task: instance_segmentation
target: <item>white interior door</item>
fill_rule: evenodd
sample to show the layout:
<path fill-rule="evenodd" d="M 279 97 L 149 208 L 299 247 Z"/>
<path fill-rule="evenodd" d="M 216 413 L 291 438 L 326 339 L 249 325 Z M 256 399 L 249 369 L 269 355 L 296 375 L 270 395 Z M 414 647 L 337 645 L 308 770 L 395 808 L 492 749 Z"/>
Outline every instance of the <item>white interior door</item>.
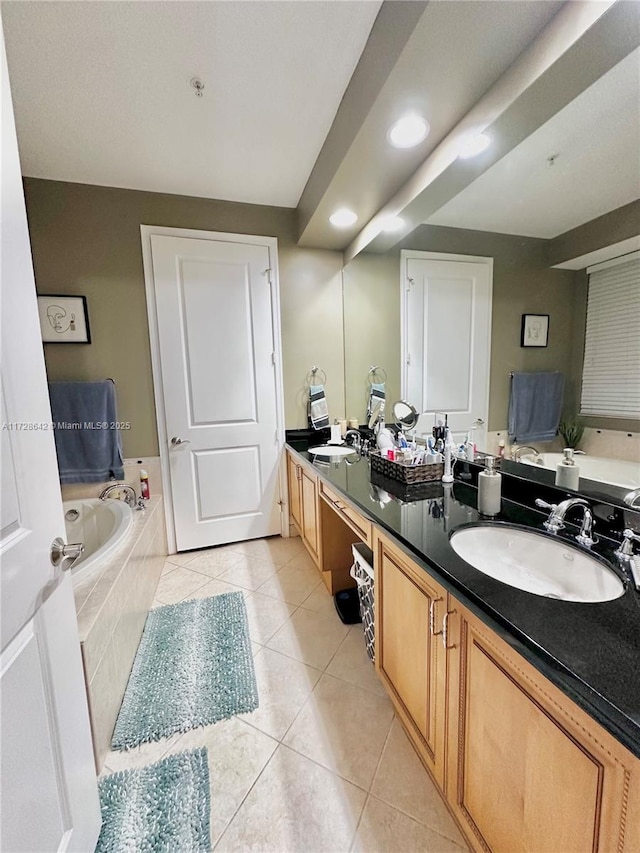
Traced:
<path fill-rule="evenodd" d="M 23 194 L 4 49 L 2 43 L 2 130 L 1 335 L 0 394 L 2 411 L 1 446 L 0 561 L 1 635 L 0 669 L 1 769 L 0 804 L 1 808 L 0 849 L 13 853 L 21 851 L 93 851 L 100 827 L 100 812 L 74 603 L 70 575 L 52 567 L 49 550 L 54 537 L 64 536 L 64 523 L 39 324 Z"/>
<path fill-rule="evenodd" d="M 278 425 L 277 350 L 272 278 L 274 240 L 246 237 L 243 242 L 220 239 L 201 239 L 151 234 L 150 239 L 166 435 L 176 546 L 179 551 L 266 536 L 280 533 L 279 480 L 279 453 L 282 441 Z"/>
<path fill-rule="evenodd" d="M 415 405 L 421 414 L 417 432 L 422 435 L 430 434 L 437 413 L 446 413 L 455 440 L 461 442 L 472 426 L 476 426 L 474 434 L 478 449 L 485 448 L 488 413 L 492 291 L 492 259 L 455 257 L 407 251 L 402 253 L 403 397 Z"/>

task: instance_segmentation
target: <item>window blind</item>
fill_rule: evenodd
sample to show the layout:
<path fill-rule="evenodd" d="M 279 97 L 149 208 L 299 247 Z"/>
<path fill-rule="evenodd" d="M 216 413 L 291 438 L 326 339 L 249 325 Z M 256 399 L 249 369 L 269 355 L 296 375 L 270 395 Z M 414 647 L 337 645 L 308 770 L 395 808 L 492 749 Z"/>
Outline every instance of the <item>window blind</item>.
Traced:
<path fill-rule="evenodd" d="M 628 418 L 640 418 L 640 257 L 616 265 L 593 271 L 589 276 L 587 312 L 581 402 L 581 414 Z"/>

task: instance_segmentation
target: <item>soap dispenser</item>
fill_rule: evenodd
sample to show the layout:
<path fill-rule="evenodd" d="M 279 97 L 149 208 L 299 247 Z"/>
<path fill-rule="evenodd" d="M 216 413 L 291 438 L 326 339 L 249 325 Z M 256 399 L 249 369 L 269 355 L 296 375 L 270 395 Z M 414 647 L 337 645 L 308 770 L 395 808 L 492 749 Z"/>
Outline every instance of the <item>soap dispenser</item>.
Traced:
<path fill-rule="evenodd" d="M 564 458 L 557 467 L 555 480 L 555 484 L 560 487 L 578 491 L 579 485 L 579 466 L 575 464 L 574 455 L 574 448 L 566 448 L 563 450 Z"/>
<path fill-rule="evenodd" d="M 500 512 L 501 504 L 501 476 L 495 469 L 495 458 L 491 456 L 486 456 L 486 469 L 478 474 L 478 510 L 482 515 L 491 516 L 495 516 Z"/>

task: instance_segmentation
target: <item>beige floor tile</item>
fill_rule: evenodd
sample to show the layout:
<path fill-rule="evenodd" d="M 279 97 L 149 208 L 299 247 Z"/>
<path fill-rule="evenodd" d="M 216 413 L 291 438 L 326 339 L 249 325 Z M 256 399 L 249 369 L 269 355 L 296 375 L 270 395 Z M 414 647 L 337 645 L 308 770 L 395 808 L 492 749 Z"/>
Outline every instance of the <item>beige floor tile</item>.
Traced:
<path fill-rule="evenodd" d="M 166 604 L 171 604 L 176 603 L 192 596 L 194 592 L 208 582 L 206 576 L 191 571 L 185 568 L 180 567 L 176 567 L 175 570 L 161 577 L 156 591 L 155 598 Z"/>
<path fill-rule="evenodd" d="M 330 617 L 307 610 L 299 609 L 293 615 L 272 637 L 265 645 L 275 650 L 294 658 L 318 669 L 324 670 L 342 642 L 348 631 L 348 627 L 343 625 L 336 614 Z"/>
<path fill-rule="evenodd" d="M 237 563 L 241 560 L 241 555 L 237 552 L 232 550 L 226 546 L 221 546 L 198 553 L 188 564 L 189 569 L 206 575 L 210 577 L 218 577 L 228 569 Z"/>
<path fill-rule="evenodd" d="M 269 579 L 275 575 L 278 570 L 278 566 L 270 561 L 250 555 L 237 555 L 238 559 L 234 564 L 218 575 L 219 579 L 234 585 L 251 590 L 256 590 Z"/>
<path fill-rule="evenodd" d="M 393 709 L 389 700 L 325 674 L 321 679 L 284 738 L 283 742 L 287 745 L 364 789 L 369 789 L 393 719 Z"/>
<path fill-rule="evenodd" d="M 151 608 L 152 609 L 157 609 L 155 608 L 166 606 L 163 602 L 160 601 L 156 598 L 155 597 L 152 603 Z"/>
<path fill-rule="evenodd" d="M 167 560 L 173 564 L 177 566 L 184 567 L 199 554 L 203 552 L 197 551 L 190 551 L 186 552 L 168 555 Z"/>
<path fill-rule="evenodd" d="M 255 593 L 245 596 L 245 602 L 249 627 L 250 639 L 264 646 L 291 616 L 295 610 L 295 606 Z"/>
<path fill-rule="evenodd" d="M 300 606 L 304 608 L 327 616 L 336 617 L 336 610 L 333 597 L 328 591 L 324 583 L 322 581 L 301 604 Z"/>
<path fill-rule="evenodd" d="M 243 553 L 271 561 L 280 567 L 284 565 L 295 556 L 306 552 L 302 540 L 298 537 L 283 538 L 279 536 L 263 539 L 253 540 L 243 543 Z"/>
<path fill-rule="evenodd" d="M 385 745 L 371 790 L 373 795 L 464 847 L 465 843 L 454 821 L 404 732 L 400 723 L 396 717 L 393 722 L 389 737 Z"/>
<path fill-rule="evenodd" d="M 356 624 L 351 627 L 346 637 L 328 666 L 326 671 L 330 674 L 371 691 L 378 695 L 386 696 L 386 691 L 380 679 L 375 672 L 375 666 L 367 654 L 362 624 Z"/>
<path fill-rule="evenodd" d="M 218 595 L 231 592 L 241 592 L 245 597 L 251 593 L 248 591 L 215 578 L 211 579 L 204 578 L 206 583 L 188 597 L 200 599 Z"/>
<path fill-rule="evenodd" d="M 369 797 L 358 829 L 352 850 L 356 853 L 460 853 L 467 850 L 466 846 L 462 847 L 374 797 Z"/>
<path fill-rule="evenodd" d="M 282 738 L 309 696 L 321 675 L 320 671 L 266 648 L 262 648 L 254 657 L 259 699 L 259 706 L 255 711 L 241 716 L 246 722 L 279 740 Z"/>
<path fill-rule="evenodd" d="M 174 753 L 201 747 L 207 747 L 209 767 L 211 808 L 210 813 L 212 843 L 215 844 L 278 746 L 276 741 L 236 717 L 206 727 L 194 729 L 180 736 L 169 751 Z"/>
<path fill-rule="evenodd" d="M 171 561 L 167 558 L 164 563 L 162 571 L 160 576 L 164 576 L 176 568 L 177 564 Z"/>
<path fill-rule="evenodd" d="M 261 645 L 250 640 L 252 655 L 255 659 L 255 657 L 264 647 Z"/>
<path fill-rule="evenodd" d="M 215 853 L 235 853 L 249 851 L 262 851 L 272 853 L 296 853 L 318 851 L 337 853 L 348 851 L 366 796 L 364 792 L 309 760 L 280 745 L 217 845 Z"/>
<path fill-rule="evenodd" d="M 294 558 L 258 588 L 260 593 L 271 597 L 281 599 L 291 604 L 300 605 L 318 585 L 322 583 L 319 572 L 310 560 L 306 561 Z"/>
<path fill-rule="evenodd" d="M 113 750 L 108 753 L 105 760 L 107 765 L 115 772 L 127 769 L 135 769 L 159 761 L 180 736 L 178 733 L 168 738 L 144 744 L 129 750 L 117 751 Z"/>

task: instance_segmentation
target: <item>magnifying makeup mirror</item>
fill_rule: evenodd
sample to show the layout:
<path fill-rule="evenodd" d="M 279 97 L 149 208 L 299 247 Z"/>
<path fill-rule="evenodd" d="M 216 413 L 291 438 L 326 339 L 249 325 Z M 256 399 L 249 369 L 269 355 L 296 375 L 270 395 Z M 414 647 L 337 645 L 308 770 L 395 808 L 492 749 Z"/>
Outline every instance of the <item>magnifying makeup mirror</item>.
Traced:
<path fill-rule="evenodd" d="M 394 403 L 392 409 L 394 421 L 397 427 L 404 432 L 410 431 L 416 427 L 418 420 L 418 415 L 417 411 L 413 405 L 405 401 L 400 400 Z"/>

